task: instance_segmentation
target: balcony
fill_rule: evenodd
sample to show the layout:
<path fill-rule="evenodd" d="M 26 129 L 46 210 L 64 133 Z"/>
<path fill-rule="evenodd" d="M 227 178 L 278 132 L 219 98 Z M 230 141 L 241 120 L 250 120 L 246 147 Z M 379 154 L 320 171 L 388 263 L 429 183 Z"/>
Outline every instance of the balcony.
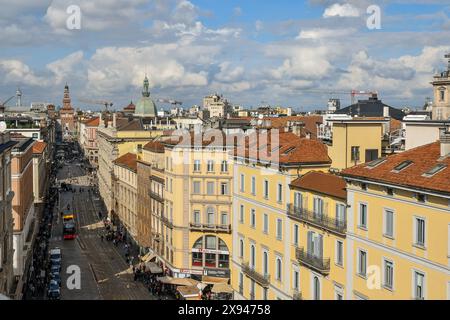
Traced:
<path fill-rule="evenodd" d="M 330 272 L 330 260 L 329 258 L 325 258 L 317 257 L 309 252 L 305 252 L 304 248 L 297 248 L 296 251 L 296 257 L 299 262 L 303 265 L 320 273 L 323 275 L 328 275 Z"/>
<path fill-rule="evenodd" d="M 345 236 L 347 229 L 347 222 L 333 218 L 323 214 L 322 215 L 318 215 L 308 209 L 304 208 L 297 207 L 291 204 L 288 204 L 287 213 L 288 217 L 297 221 L 304 222 L 316 227 L 325 229 L 343 236 Z"/>
<path fill-rule="evenodd" d="M 190 223 L 190 227 L 191 231 L 207 232 L 216 233 L 224 233 L 231 234 L 231 225 L 224 225 L 210 224 L 206 224 Z"/>
<path fill-rule="evenodd" d="M 164 203 L 164 198 L 162 197 L 157 193 L 150 190 L 149 193 L 150 198 L 154 199 L 159 202 L 162 203 Z"/>
<path fill-rule="evenodd" d="M 170 221 L 169 220 L 167 217 L 163 216 L 161 216 L 161 220 L 163 224 L 167 226 L 168 228 L 173 229 L 174 226 L 172 222 Z"/>
<path fill-rule="evenodd" d="M 252 279 L 263 287 L 268 288 L 270 284 L 270 275 L 263 275 L 259 273 L 252 267 L 250 267 L 249 263 L 245 263 L 243 264 L 242 265 L 242 270 L 244 274 L 248 277 Z"/>

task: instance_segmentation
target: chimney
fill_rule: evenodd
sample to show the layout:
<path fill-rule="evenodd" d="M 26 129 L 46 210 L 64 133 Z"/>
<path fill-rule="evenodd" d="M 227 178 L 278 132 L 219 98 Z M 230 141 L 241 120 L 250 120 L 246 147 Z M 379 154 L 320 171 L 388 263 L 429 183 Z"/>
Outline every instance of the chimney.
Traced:
<path fill-rule="evenodd" d="M 115 112 L 113 115 L 113 125 L 112 123 L 113 128 L 116 128 L 117 120 L 117 115 Z"/>
<path fill-rule="evenodd" d="M 450 126 L 446 126 L 448 127 L 442 128 L 440 130 L 440 137 L 441 153 L 441 157 L 444 157 L 450 155 Z"/>
<path fill-rule="evenodd" d="M 390 117 L 390 111 L 388 106 L 384 106 L 383 111 L 383 117 L 386 118 Z"/>

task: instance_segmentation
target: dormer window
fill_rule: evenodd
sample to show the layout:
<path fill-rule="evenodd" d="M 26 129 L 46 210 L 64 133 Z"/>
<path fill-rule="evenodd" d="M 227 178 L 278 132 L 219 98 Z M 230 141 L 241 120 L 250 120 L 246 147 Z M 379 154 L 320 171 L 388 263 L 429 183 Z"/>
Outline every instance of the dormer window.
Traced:
<path fill-rule="evenodd" d="M 404 170 L 409 167 L 409 166 L 413 164 L 413 161 L 408 160 L 406 161 L 405 161 L 396 166 L 393 170 L 393 172 L 398 173 Z"/>
<path fill-rule="evenodd" d="M 426 195 L 418 193 L 416 194 L 417 200 L 418 202 L 425 203 L 427 199 Z"/>

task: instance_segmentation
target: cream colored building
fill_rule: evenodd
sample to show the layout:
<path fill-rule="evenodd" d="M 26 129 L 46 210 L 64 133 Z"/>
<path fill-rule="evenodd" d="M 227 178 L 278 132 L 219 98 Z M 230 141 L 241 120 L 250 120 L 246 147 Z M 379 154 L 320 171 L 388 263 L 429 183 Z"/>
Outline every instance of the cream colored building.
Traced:
<path fill-rule="evenodd" d="M 0 294 L 8 296 L 13 296 L 15 292 L 12 292 L 14 279 L 13 264 L 13 229 L 12 200 L 15 194 L 12 190 L 11 177 L 11 149 L 16 143 L 10 140 L 10 133 L 0 133 L 0 146 L 1 150 L 0 157 L 0 198 L 4 201 L 0 201 L 0 271 Z"/>
<path fill-rule="evenodd" d="M 127 153 L 114 161 L 114 181 L 113 185 L 114 191 L 114 197 L 113 199 L 115 215 L 119 218 L 120 222 L 125 228 L 128 235 L 132 237 L 135 242 L 138 234 L 137 229 L 137 155 L 132 153 Z"/>
<path fill-rule="evenodd" d="M 113 203 L 114 191 L 112 186 L 113 168 L 113 161 L 128 152 L 137 154 L 141 152 L 144 145 L 153 139 L 153 137 L 160 135 L 163 132 L 159 130 L 144 130 L 141 118 L 129 121 L 128 119 L 118 118 L 115 113 L 112 123 L 111 121 L 106 125 L 101 122 L 97 130 L 98 152 L 98 172 L 99 188 L 100 194 L 104 201 L 109 215 L 111 215 L 111 211 L 114 207 Z"/>
<path fill-rule="evenodd" d="M 219 94 L 213 94 L 215 95 L 208 96 L 203 99 L 203 108 L 209 111 L 210 113 L 210 117 L 225 118 L 231 111 L 231 107 L 228 101 L 221 96 L 217 95 Z"/>

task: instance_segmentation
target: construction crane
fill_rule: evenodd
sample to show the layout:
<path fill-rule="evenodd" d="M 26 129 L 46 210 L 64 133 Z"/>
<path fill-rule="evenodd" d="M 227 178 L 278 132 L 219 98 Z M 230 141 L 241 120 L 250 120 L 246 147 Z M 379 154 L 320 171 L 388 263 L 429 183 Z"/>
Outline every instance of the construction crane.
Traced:
<path fill-rule="evenodd" d="M 4 107 L 6 104 L 7 103 L 12 100 L 15 96 L 13 96 L 7 99 L 7 100 L 2 103 L 0 103 L 0 107 Z"/>
<path fill-rule="evenodd" d="M 364 91 L 354 90 L 348 91 L 336 90 L 316 89 L 318 90 L 312 89 L 305 89 L 307 90 L 302 90 L 302 91 L 310 93 L 318 93 L 332 95 L 346 95 L 350 94 L 351 103 L 352 105 L 356 103 L 356 97 L 361 95 L 365 95 L 370 96 L 378 95 L 378 92 L 374 91 Z"/>
<path fill-rule="evenodd" d="M 105 107 L 105 111 L 108 111 L 108 107 L 112 108 L 113 104 L 114 103 L 110 101 L 100 100 L 93 100 L 81 98 L 80 97 L 79 101 L 85 103 L 97 105 L 102 105 Z"/>

